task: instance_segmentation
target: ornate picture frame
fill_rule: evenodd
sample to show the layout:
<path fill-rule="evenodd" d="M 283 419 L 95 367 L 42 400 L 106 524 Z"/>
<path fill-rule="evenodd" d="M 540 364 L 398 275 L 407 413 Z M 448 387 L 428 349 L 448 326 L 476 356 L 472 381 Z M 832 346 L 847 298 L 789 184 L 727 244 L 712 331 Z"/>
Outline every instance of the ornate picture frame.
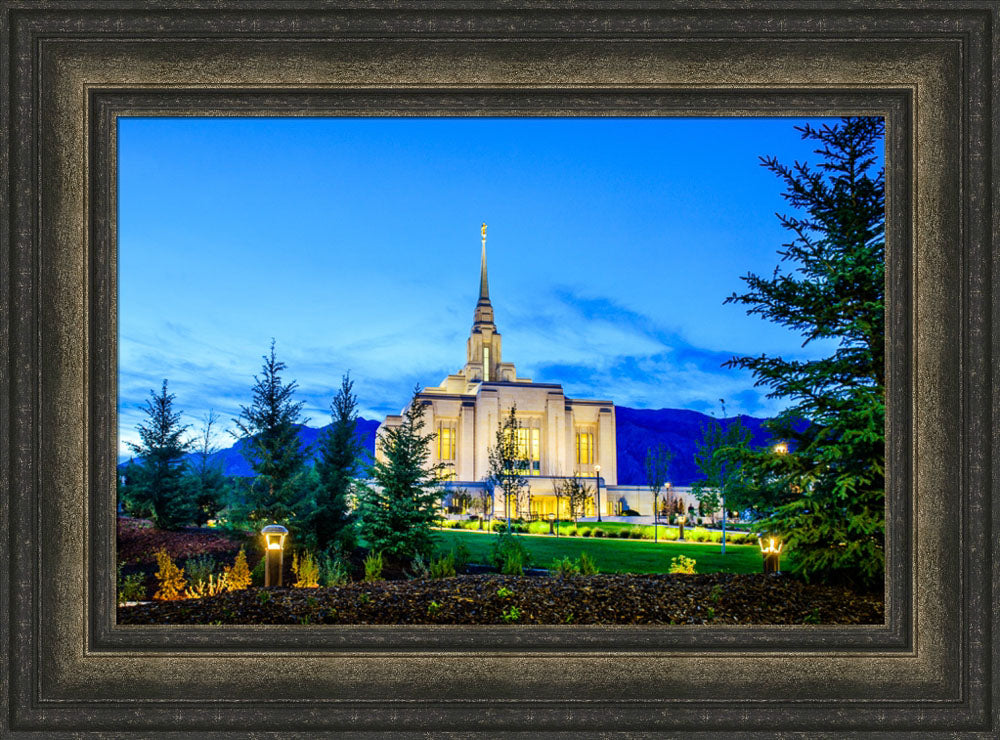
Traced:
<path fill-rule="evenodd" d="M 586 733 L 852 736 L 993 737 L 998 730 L 997 543 L 995 397 L 996 307 L 991 277 L 996 267 L 996 2 L 697 2 L 527 3 L 361 0 L 334 2 L 45 2 L 1 0 L 3 249 L 0 253 L 1 342 L 7 359 L 0 403 L 0 528 L 5 540 L 0 645 L 6 664 L 0 730 L 9 737 L 66 734 L 137 737 L 186 735 L 311 737 L 342 732 Z M 270 627 L 124 627 L 114 622 L 114 478 L 117 398 L 116 119 L 124 115 L 261 115 L 884 115 L 887 122 L 887 618 L 884 626 Z"/>

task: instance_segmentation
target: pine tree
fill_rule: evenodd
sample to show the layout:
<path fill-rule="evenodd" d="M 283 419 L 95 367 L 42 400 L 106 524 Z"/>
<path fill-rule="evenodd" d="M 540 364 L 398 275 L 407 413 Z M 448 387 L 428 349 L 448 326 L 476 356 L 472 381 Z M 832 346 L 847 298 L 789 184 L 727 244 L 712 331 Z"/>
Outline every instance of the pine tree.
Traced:
<path fill-rule="evenodd" d="M 384 460 L 376 460 L 369 468 L 370 484 L 359 486 L 360 534 L 374 552 L 380 552 L 401 561 L 412 559 L 417 555 L 428 557 L 433 551 L 432 526 L 436 519 L 442 494 L 440 479 L 444 469 L 442 465 L 430 465 L 431 445 L 437 434 L 423 432 L 425 407 L 418 397 L 418 387 L 398 426 L 382 430 L 378 441 Z"/>
<path fill-rule="evenodd" d="M 319 456 L 315 465 L 318 480 L 314 492 L 314 507 L 307 520 L 312 546 L 317 549 L 326 550 L 333 548 L 341 550 L 351 549 L 356 541 L 354 527 L 356 518 L 349 505 L 349 496 L 364 447 L 357 437 L 357 401 L 349 375 L 342 377 L 342 383 L 331 405 L 332 424 L 322 432 L 318 441 Z"/>
<path fill-rule="evenodd" d="M 789 399 L 791 406 L 768 425 L 773 436 L 785 444 L 741 455 L 743 482 L 771 497 L 763 505 L 770 515 L 758 527 L 781 534 L 795 555 L 792 567 L 807 579 L 850 582 L 867 587 L 882 584 L 884 569 L 884 224 L 885 212 L 884 169 L 876 169 L 876 150 L 884 140 L 884 121 L 879 118 L 846 118 L 834 125 L 797 127 L 804 138 L 817 142 L 818 169 L 800 162 L 790 167 L 764 156 L 761 163 L 785 182 L 785 199 L 800 215 L 778 215 L 793 237 L 778 254 L 794 269 L 765 278 L 751 273 L 743 278 L 749 290 L 726 301 L 751 307 L 747 311 L 801 332 L 805 343 L 832 339 L 838 346 L 829 356 L 808 362 L 766 356 L 733 358 L 728 365 L 752 370 L 758 384 L 770 387 L 769 397 Z"/>
<path fill-rule="evenodd" d="M 251 509 L 247 516 L 253 522 L 277 522 L 297 531 L 295 517 L 303 499 L 308 449 L 300 448 L 299 426 L 309 420 L 301 417 L 302 402 L 292 401 L 297 384 L 294 380 L 286 384 L 282 381 L 281 371 L 286 369 L 285 363 L 278 361 L 275 352 L 275 343 L 272 338 L 269 355 L 264 355 L 261 376 L 254 376 L 251 407 L 241 406 L 241 414 L 234 421 L 238 431 L 235 435 L 242 440 L 242 452 L 257 476 L 249 491 Z"/>
<path fill-rule="evenodd" d="M 190 444 L 181 439 L 188 427 L 180 423 L 181 413 L 173 410 L 174 394 L 168 393 L 168 381 L 164 378 L 160 395 L 151 390 L 145 408 L 147 422 L 138 424 L 140 443 L 128 443 L 139 461 L 129 468 L 128 495 L 136 509 L 149 511 L 155 524 L 162 529 L 177 529 L 189 523 L 195 516 L 195 507 L 182 483 L 185 468 L 184 459 Z"/>
<path fill-rule="evenodd" d="M 217 449 L 214 444 L 213 428 L 220 418 L 210 409 L 204 420 L 200 433 L 194 443 L 194 458 L 188 467 L 188 473 L 185 477 L 184 484 L 189 496 L 195 504 L 195 523 L 200 527 L 210 519 L 214 518 L 226 499 L 230 488 L 229 480 L 224 474 L 221 462 L 213 462 L 210 458 Z"/>
<path fill-rule="evenodd" d="M 529 464 L 526 446 L 519 438 L 520 423 L 516 417 L 516 406 L 512 405 L 508 415 L 498 422 L 494 444 L 488 448 L 488 465 L 487 482 L 490 488 L 498 488 L 504 493 L 505 513 L 507 524 L 507 533 L 511 531 L 511 518 L 515 513 L 519 515 L 526 506 L 529 487 L 527 475 Z"/>

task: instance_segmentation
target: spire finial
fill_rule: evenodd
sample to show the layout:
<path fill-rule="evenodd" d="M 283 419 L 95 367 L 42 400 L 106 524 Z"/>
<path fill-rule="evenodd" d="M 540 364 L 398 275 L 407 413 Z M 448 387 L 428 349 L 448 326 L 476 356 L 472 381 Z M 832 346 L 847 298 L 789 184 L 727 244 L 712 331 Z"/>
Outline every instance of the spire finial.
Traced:
<path fill-rule="evenodd" d="M 487 273 L 486 242 L 486 234 L 487 226 L 484 221 L 481 228 L 482 240 L 481 273 L 480 299 L 484 299 L 489 300 Z"/>

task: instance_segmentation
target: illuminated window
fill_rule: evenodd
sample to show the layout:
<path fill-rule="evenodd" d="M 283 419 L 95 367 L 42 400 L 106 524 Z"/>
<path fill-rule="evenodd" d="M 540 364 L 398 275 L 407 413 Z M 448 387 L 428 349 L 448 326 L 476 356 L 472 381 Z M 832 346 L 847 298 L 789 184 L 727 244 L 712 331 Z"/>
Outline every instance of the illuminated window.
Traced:
<path fill-rule="evenodd" d="M 438 460 L 443 461 L 454 460 L 456 455 L 456 431 L 453 427 L 447 426 L 440 426 L 438 430 Z"/>
<path fill-rule="evenodd" d="M 576 463 L 579 465 L 589 465 L 594 463 L 596 458 L 595 456 L 594 437 L 593 433 L 589 432 L 577 432 L 575 436 L 576 444 Z"/>
<path fill-rule="evenodd" d="M 535 476 L 540 475 L 540 432 L 538 428 L 522 428 L 517 430 L 517 458 L 528 459 L 528 467 L 527 471 L 521 471 L 525 474 Z"/>
<path fill-rule="evenodd" d="M 488 382 L 490 379 L 490 352 L 488 346 L 483 346 L 483 378 L 484 382 Z"/>

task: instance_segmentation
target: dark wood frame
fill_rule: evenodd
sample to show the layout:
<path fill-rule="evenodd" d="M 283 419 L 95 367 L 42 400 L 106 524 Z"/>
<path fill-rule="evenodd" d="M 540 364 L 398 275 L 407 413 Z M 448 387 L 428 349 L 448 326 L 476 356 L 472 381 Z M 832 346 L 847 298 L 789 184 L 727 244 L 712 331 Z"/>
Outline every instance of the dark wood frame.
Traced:
<path fill-rule="evenodd" d="M 448 731 L 535 735 L 589 731 L 746 737 L 782 736 L 995 737 L 998 730 L 997 538 L 1000 528 L 993 427 L 997 305 L 991 283 L 996 257 L 996 152 L 996 2 L 616 2 L 342 1 L 243 2 L 91 0 L 41 2 L 0 0 L 2 117 L 0 294 L 5 361 L 0 398 L 0 528 L 2 542 L 0 736 L 92 734 L 104 737 L 245 736 Z M 113 512 L 116 384 L 115 123 L 117 115 L 262 113 L 289 115 L 577 115 L 866 114 L 887 116 L 888 248 L 888 572 L 886 625 L 864 627 L 127 627 L 114 624 Z"/>

